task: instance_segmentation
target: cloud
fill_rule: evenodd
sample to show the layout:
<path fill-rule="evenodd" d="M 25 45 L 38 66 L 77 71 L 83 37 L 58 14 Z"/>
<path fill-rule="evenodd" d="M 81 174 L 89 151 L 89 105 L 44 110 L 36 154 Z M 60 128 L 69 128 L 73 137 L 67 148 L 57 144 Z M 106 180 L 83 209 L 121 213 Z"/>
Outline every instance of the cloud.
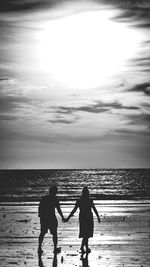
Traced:
<path fill-rule="evenodd" d="M 18 117 L 13 115 L 4 114 L 0 114 L 0 121 L 4 120 L 8 120 L 12 121 L 18 119 Z"/>
<path fill-rule="evenodd" d="M 51 119 L 53 120 L 48 120 L 48 122 L 55 124 L 61 124 L 59 123 L 66 124 L 72 124 L 76 122 L 76 120 L 72 120 L 62 119 Z"/>
<path fill-rule="evenodd" d="M 109 105 L 107 106 L 114 109 L 118 109 L 131 110 L 136 110 L 140 109 L 136 106 L 126 106 L 121 103 L 117 102 L 113 102 L 115 103 L 112 103 L 108 104 L 110 103 L 106 104 Z"/>
<path fill-rule="evenodd" d="M 28 103 L 32 102 L 32 98 L 31 100 L 30 98 L 26 96 L 12 95 L 0 95 L 0 111 L 3 112 L 10 112 L 14 110 L 19 107 L 20 108 L 21 108 L 25 105 L 23 104 L 30 104 Z"/>
<path fill-rule="evenodd" d="M 147 129 L 149 129 L 150 125 L 150 114 L 148 113 L 143 113 L 139 114 L 131 114 L 126 117 L 129 119 L 128 125 L 138 125 L 136 126 L 141 125 L 146 126 Z"/>
<path fill-rule="evenodd" d="M 147 51 L 147 58 L 146 56 L 142 57 L 135 58 L 133 61 L 133 64 L 139 68 L 140 68 L 142 74 L 143 71 L 144 73 L 146 72 L 150 73 L 150 58 L 149 53 L 150 55 L 149 46 L 150 48 L 150 43 L 146 43 L 146 41 L 143 45 L 143 46 Z"/>
<path fill-rule="evenodd" d="M 135 21 L 136 21 L 136 25 L 138 26 L 147 27 L 145 28 L 150 27 L 150 15 L 149 17 L 150 11 L 150 2 L 146 0 L 140 1 L 142 0 L 135 0 L 133 1 L 129 0 L 125 1 L 119 0 L 103 0 L 104 3 L 112 4 L 120 8 L 122 12 L 118 16 L 117 15 L 115 19 L 122 21 L 131 20 L 131 19 Z M 97 0 L 96 2 L 102 2 L 98 0 Z"/>
<path fill-rule="evenodd" d="M 32 91 L 33 90 L 34 92 L 34 87 L 32 88 L 29 83 L 29 85 L 24 83 L 22 83 L 17 80 L 12 78 L 2 77 L 0 79 L 0 88 L 1 86 L 0 95 L 0 112 L 5 114 L 12 115 L 11 112 L 16 113 L 20 110 L 24 109 L 25 108 L 32 107 L 36 102 L 37 104 L 38 100 L 35 100 L 35 96 Z"/>
<path fill-rule="evenodd" d="M 0 77 L 0 82 L 9 80 L 9 78 L 7 77 Z"/>
<path fill-rule="evenodd" d="M 150 57 L 148 55 L 147 57 L 137 58 L 139 59 L 134 59 L 135 62 L 137 62 L 137 64 L 141 66 L 145 66 L 146 63 L 147 65 L 150 61 Z M 146 44 L 146 45 L 150 45 L 148 44 L 150 43 Z"/>
<path fill-rule="evenodd" d="M 121 129 L 116 129 L 115 132 L 116 133 L 123 135 L 130 136 L 128 135 L 137 136 L 144 136 L 142 137 L 146 136 L 149 136 L 150 132 L 147 130 L 143 129 L 140 131 L 135 130 L 137 129 L 127 129 L 123 128 Z"/>
<path fill-rule="evenodd" d="M 91 6 L 93 2 L 93 4 L 99 5 L 103 4 L 108 5 L 106 4 L 111 5 L 112 8 L 118 8 L 122 11 L 117 15 L 116 15 L 114 19 L 117 20 L 122 21 L 126 21 L 130 20 L 135 21 L 135 25 L 139 27 L 148 28 L 150 28 L 150 2 L 146 0 L 140 1 L 142 0 L 135 0 L 133 1 L 129 0 L 125 1 L 121 0 L 94 0 L 90 2 L 88 0 L 87 2 L 87 6 Z M 0 12 L 11 12 L 16 11 L 14 12 L 30 11 L 38 9 L 54 8 L 58 5 L 62 5 L 64 3 L 68 3 L 72 5 L 78 3 L 77 1 L 63 0 L 23 0 L 19 1 L 15 0 L 1 0 L 0 3 Z M 79 7 L 81 10 L 81 2 L 79 1 L 80 4 Z"/>
<path fill-rule="evenodd" d="M 1 0 L 0 3 L 0 12 L 14 12 L 28 11 L 36 9 L 40 9 L 50 7 L 56 6 L 58 4 L 62 4 L 64 2 L 68 2 L 71 0 L 23 0 L 19 1 L 13 0 Z"/>
<path fill-rule="evenodd" d="M 106 103 L 99 101 L 94 104 L 87 105 L 83 106 L 75 107 L 65 107 L 61 106 L 56 108 L 57 113 L 64 114 L 72 114 L 78 112 L 96 113 L 103 113 L 111 111 L 113 109 L 122 110 L 120 109 L 131 110 L 138 110 L 139 108 L 135 106 L 126 106 L 118 102 Z"/>
<path fill-rule="evenodd" d="M 8 11 L 6 12 L 11 11 L 18 11 L 27 10 L 39 7 L 39 6 L 46 5 L 44 4 L 51 1 L 31 0 L 23 0 L 19 1 L 11 0 L 1 0 L 0 3 L 0 11 L 4 11 L 2 12 Z"/>
<path fill-rule="evenodd" d="M 88 117 L 88 114 L 112 114 L 113 111 L 113 114 L 116 109 L 117 111 L 117 115 L 119 111 L 124 110 L 122 111 L 128 110 L 130 111 L 137 110 L 135 111 L 139 110 L 139 107 L 130 105 L 128 106 L 118 102 L 107 102 L 97 101 L 96 103 L 84 105 L 81 105 L 77 107 L 73 106 L 53 106 L 49 108 L 49 110 L 44 111 L 44 113 L 49 114 L 51 114 L 52 118 L 47 120 L 49 123 L 56 124 L 66 124 L 70 125 L 75 123 L 79 121 L 82 117 L 83 113 L 88 113 L 86 114 Z"/>
<path fill-rule="evenodd" d="M 114 7 L 118 7 L 122 11 L 120 15 L 116 16 L 116 19 L 121 21 L 133 18 L 134 20 L 136 17 L 139 25 L 143 25 L 143 27 L 150 27 L 150 15 L 149 17 L 150 9 L 150 2 L 146 0 L 140 1 L 142 0 L 135 0 L 133 1 L 129 0 L 125 1 L 119 0 L 93 0 L 93 3 L 99 4 L 103 4 L 101 3 L 114 5 Z M 66 3 L 70 3 L 70 0 L 23 0 L 19 1 L 13 0 L 1 0 L 0 3 L 0 11 L 3 12 L 22 11 L 26 11 L 40 8 L 40 9 L 48 7 L 54 7 L 59 4 Z M 71 3 L 75 3 L 77 2 L 72 0 Z M 91 3 L 92 5 L 92 0 Z M 81 2 L 80 5 L 81 7 Z"/>
<path fill-rule="evenodd" d="M 83 106 L 77 107 L 58 107 L 57 112 L 61 114 L 71 114 L 77 112 L 81 112 L 79 111 L 83 112 L 94 113 L 99 113 L 106 112 L 109 110 L 106 108 L 100 107 L 100 106 L 96 104 L 94 105 Z"/>
<path fill-rule="evenodd" d="M 142 92 L 147 95 L 150 96 L 150 82 L 145 82 L 147 83 L 144 83 L 136 85 L 129 89 L 129 91 L 134 92 Z"/>

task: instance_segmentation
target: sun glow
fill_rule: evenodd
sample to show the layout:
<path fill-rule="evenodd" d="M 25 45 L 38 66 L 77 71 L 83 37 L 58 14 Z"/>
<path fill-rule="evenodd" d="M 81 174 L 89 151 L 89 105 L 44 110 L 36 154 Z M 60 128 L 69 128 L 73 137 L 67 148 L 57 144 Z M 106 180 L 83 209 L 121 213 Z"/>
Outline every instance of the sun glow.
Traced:
<path fill-rule="evenodd" d="M 112 13 L 100 10 L 101 11 L 93 11 L 76 14 L 43 23 L 37 37 L 37 41 L 38 65 L 41 71 L 47 73 L 49 79 L 55 83 L 67 88 L 86 89 L 98 86 L 115 74 L 121 73 L 124 69 L 128 60 L 132 58 L 138 50 L 141 39 L 139 33 L 125 24 L 116 22 L 110 19 Z"/>

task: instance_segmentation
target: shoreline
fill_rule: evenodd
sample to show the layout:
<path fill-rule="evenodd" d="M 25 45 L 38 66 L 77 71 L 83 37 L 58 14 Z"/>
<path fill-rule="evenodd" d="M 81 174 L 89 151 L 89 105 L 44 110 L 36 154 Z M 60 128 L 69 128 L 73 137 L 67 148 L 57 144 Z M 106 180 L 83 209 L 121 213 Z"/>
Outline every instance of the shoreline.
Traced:
<path fill-rule="evenodd" d="M 117 198 L 110 197 L 112 198 L 95 198 L 92 196 L 89 197 L 95 202 L 107 203 L 110 202 L 110 203 L 113 202 L 119 203 L 120 202 L 126 202 L 130 203 L 134 202 L 139 203 L 137 202 L 144 203 L 150 203 L 150 199 L 149 197 L 145 198 L 141 197 L 132 197 L 134 198 L 129 197 L 125 197 L 125 196 L 121 198 L 117 197 Z M 6 204 L 9 203 L 29 203 L 27 204 L 34 203 L 38 203 L 43 196 L 42 196 L 37 199 L 38 198 L 6 198 L 0 197 L 0 205 Z M 68 204 L 76 201 L 81 197 L 68 197 L 62 198 L 58 196 L 59 201 L 62 203 L 66 203 Z"/>
<path fill-rule="evenodd" d="M 93 199 L 94 203 L 97 205 L 144 205 L 149 205 L 150 203 L 150 199 L 134 199 L 126 200 L 128 199 L 112 200 L 103 200 Z M 0 201 L 0 206 L 9 206 L 22 205 L 31 206 L 33 205 L 38 206 L 40 200 L 21 200 L 15 200 L 11 201 Z M 61 200 L 59 199 L 60 204 L 63 205 L 71 205 L 75 204 L 75 203 L 77 199 L 71 200 Z"/>

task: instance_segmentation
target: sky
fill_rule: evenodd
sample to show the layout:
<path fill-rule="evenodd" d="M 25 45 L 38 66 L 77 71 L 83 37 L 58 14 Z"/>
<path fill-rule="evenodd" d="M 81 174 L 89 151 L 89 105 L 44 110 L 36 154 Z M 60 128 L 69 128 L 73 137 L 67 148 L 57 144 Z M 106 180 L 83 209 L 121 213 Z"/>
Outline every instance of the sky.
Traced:
<path fill-rule="evenodd" d="M 90 1 L 56 0 L 1 0 L 0 5 L 0 138 L 0 169 L 61 168 L 148 168 L 150 164 L 150 15 L 150 2 L 146 0 L 123 1 L 119 0 L 94 0 Z"/>

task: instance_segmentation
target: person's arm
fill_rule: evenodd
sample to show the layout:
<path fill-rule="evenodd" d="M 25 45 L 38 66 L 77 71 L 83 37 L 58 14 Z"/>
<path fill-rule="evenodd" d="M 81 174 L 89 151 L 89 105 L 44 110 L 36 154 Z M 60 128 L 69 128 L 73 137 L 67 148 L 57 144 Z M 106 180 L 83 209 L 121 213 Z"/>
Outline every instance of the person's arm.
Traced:
<path fill-rule="evenodd" d="M 99 216 L 98 212 L 92 200 L 92 207 L 94 212 L 97 217 L 99 224 L 101 221 L 101 220 Z"/>
<path fill-rule="evenodd" d="M 62 211 L 60 207 L 59 201 L 57 199 L 57 203 L 56 206 L 57 210 L 61 217 L 63 222 L 64 222 L 65 219 L 63 215 Z"/>
<path fill-rule="evenodd" d="M 71 218 L 76 211 L 79 206 L 79 202 L 77 201 L 74 208 L 73 209 L 69 215 L 66 220 L 67 221 Z"/>
<path fill-rule="evenodd" d="M 38 207 L 38 217 L 40 217 L 41 211 L 41 200 Z"/>

